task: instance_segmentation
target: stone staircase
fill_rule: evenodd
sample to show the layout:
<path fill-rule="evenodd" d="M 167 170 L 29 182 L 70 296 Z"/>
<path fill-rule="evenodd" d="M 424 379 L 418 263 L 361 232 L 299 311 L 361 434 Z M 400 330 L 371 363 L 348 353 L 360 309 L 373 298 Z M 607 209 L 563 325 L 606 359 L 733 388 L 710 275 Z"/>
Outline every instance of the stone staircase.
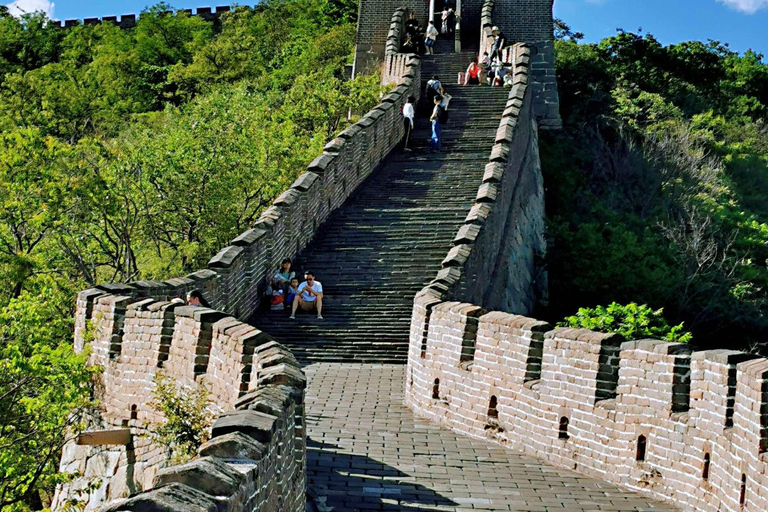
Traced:
<path fill-rule="evenodd" d="M 483 87 L 463 87 L 456 85 L 458 72 L 465 70 L 474 53 L 453 54 L 439 48 L 435 56 L 424 56 L 422 71 L 424 82 L 434 74 L 443 78 L 446 91 L 453 96 L 449 110 L 449 120 L 443 131 L 443 147 L 440 153 L 429 153 L 427 143 L 431 130 L 428 119 L 418 115 L 412 141 L 413 152 L 395 151 L 322 227 L 313 241 L 295 259 L 294 269 L 300 272 L 311 269 L 324 287 L 324 320 L 317 320 L 314 314 L 298 314 L 296 321 L 288 319 L 288 312 L 258 311 L 251 322 L 289 347 L 301 362 L 406 363 L 412 305 L 415 294 L 434 278 L 475 198 L 491 149 L 508 93 L 508 89 Z"/>

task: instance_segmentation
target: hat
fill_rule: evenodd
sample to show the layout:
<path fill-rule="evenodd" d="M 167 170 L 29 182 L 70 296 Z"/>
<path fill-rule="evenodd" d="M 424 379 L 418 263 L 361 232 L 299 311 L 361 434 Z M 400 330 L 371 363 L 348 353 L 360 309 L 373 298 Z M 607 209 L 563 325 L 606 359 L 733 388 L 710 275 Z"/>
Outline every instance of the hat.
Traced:
<path fill-rule="evenodd" d="M 492 28 L 492 32 L 496 32 L 500 30 L 499 29 L 498 26 L 493 26 Z"/>

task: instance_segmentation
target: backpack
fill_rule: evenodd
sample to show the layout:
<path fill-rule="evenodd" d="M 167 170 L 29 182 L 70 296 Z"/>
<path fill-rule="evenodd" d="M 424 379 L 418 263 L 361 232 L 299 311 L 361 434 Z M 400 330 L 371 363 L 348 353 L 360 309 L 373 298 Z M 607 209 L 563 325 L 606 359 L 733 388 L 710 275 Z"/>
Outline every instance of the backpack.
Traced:
<path fill-rule="evenodd" d="M 439 105 L 438 106 L 438 113 L 437 120 L 441 123 L 439 124 L 443 124 L 447 123 L 448 119 L 448 111 L 443 106 Z"/>

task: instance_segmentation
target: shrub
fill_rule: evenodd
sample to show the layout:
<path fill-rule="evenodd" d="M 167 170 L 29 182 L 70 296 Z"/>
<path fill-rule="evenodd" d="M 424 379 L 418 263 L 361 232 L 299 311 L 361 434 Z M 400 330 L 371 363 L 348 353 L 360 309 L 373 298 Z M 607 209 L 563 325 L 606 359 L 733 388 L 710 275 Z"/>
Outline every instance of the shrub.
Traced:
<path fill-rule="evenodd" d="M 557 326 L 566 327 L 586 328 L 601 332 L 615 332 L 630 340 L 649 338 L 661 339 L 665 341 L 687 343 L 692 339 L 691 333 L 684 331 L 682 323 L 671 327 L 664 318 L 662 309 L 654 310 L 647 306 L 634 303 L 623 305 L 614 302 L 607 306 L 598 306 L 594 308 L 580 308 L 576 315 L 568 317 Z"/>
<path fill-rule="evenodd" d="M 212 416 L 207 409 L 208 401 L 208 391 L 202 383 L 198 384 L 196 388 L 188 391 L 177 387 L 173 380 L 158 373 L 155 378 L 156 387 L 154 391 L 155 399 L 152 405 L 156 410 L 162 413 L 165 419 L 161 424 L 148 426 L 153 440 L 167 450 L 170 465 L 184 464 L 195 456 L 199 447 L 209 439 Z"/>

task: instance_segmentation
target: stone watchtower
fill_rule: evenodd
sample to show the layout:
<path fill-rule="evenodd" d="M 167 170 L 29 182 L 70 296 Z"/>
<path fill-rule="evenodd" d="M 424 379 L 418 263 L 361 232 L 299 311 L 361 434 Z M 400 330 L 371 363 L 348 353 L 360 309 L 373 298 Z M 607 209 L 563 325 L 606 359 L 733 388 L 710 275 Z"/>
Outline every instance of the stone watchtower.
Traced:
<path fill-rule="evenodd" d="M 535 113 L 541 128 L 557 128 L 561 126 L 555 69 L 553 25 L 553 0 L 448 0 L 448 5 L 454 6 L 461 18 L 460 47 L 463 52 L 480 51 L 485 33 L 484 21 L 481 16 L 484 7 L 492 6 L 491 24 L 500 27 L 506 36 L 508 46 L 517 43 L 528 43 L 532 48 L 531 68 L 533 73 L 533 89 Z M 439 11 L 443 8 L 444 0 L 360 0 L 354 73 L 371 73 L 384 59 L 387 36 L 394 11 L 402 6 L 415 14 L 418 20 L 425 25 L 430 12 L 438 12 L 434 17 L 439 18 Z"/>

